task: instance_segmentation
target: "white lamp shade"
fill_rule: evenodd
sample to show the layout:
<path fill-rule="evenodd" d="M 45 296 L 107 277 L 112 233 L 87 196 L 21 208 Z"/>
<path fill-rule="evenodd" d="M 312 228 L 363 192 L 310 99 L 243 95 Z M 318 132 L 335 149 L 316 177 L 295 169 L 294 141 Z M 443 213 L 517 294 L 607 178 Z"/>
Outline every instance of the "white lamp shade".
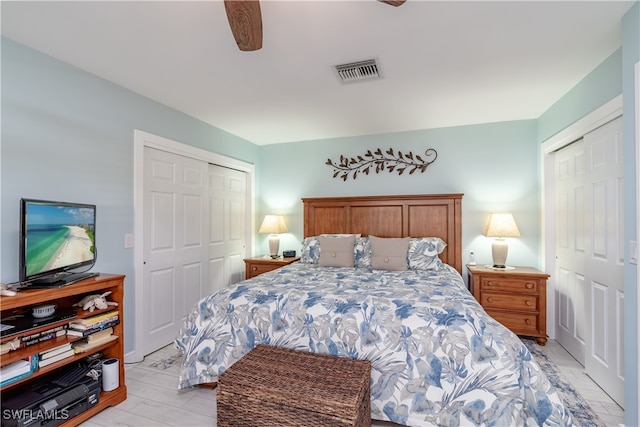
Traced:
<path fill-rule="evenodd" d="M 267 233 L 271 234 L 269 237 L 269 243 L 270 255 L 273 259 L 278 257 L 279 247 L 280 240 L 278 234 L 289 232 L 287 225 L 283 216 L 279 215 L 266 215 L 259 229 L 258 233 Z"/>
<path fill-rule="evenodd" d="M 498 237 L 502 238 L 507 237 L 520 237 L 520 232 L 511 213 L 491 213 L 484 235 L 488 237 Z"/>
<path fill-rule="evenodd" d="M 488 237 L 496 237 L 492 245 L 493 268 L 506 268 L 506 262 L 508 251 L 508 245 L 504 237 L 520 237 L 520 232 L 511 213 L 491 213 L 490 217 L 484 234 Z"/>
<path fill-rule="evenodd" d="M 258 232 L 261 233 L 276 234 L 285 233 L 289 231 L 287 225 L 283 216 L 279 215 L 266 215 L 260 227 Z"/>

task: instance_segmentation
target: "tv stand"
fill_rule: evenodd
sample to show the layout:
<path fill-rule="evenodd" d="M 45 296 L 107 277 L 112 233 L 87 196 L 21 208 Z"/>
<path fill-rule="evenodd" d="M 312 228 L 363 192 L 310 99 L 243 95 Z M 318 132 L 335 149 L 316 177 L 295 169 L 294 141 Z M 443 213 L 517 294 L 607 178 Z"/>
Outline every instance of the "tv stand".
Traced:
<path fill-rule="evenodd" d="M 120 317 L 120 323 L 113 327 L 113 333 L 117 338 L 99 345 L 88 351 L 76 354 L 35 370 L 28 376 L 0 387 L 0 394 L 2 401 L 32 388 L 42 390 L 51 378 L 61 374 L 74 363 L 79 362 L 99 353 L 102 360 L 115 358 L 119 360 L 118 377 L 120 386 L 110 391 L 100 391 L 97 403 L 75 416 L 62 410 L 63 405 L 50 412 L 59 416 L 53 418 L 50 423 L 45 417 L 39 418 L 34 411 L 35 422 L 29 425 L 38 425 L 46 420 L 46 425 L 57 425 L 61 422 L 60 427 L 72 427 L 77 426 L 107 407 L 116 406 L 127 398 L 127 387 L 125 383 L 124 356 L 124 321 L 123 317 L 124 275 L 100 274 L 98 277 L 72 284 L 52 292 L 48 290 L 23 289 L 14 296 L 0 298 L 1 319 L 5 319 L 19 312 L 29 313 L 33 308 L 46 304 L 57 304 L 58 310 L 68 309 L 86 296 L 111 292 L 108 299 L 119 304 L 116 308 L 112 307 L 102 310 L 86 311 L 81 308 L 76 308 L 77 318 L 81 319 L 91 317 L 117 309 Z M 2 355 L 0 362 L 2 367 L 19 360 L 26 359 L 33 355 L 42 353 L 65 344 L 80 341 L 82 337 L 63 335 L 28 346 L 22 347 Z M 61 326 L 66 328 L 71 319 L 63 319 L 52 323 L 44 324 L 34 329 L 13 335 L 7 335 L 0 338 L 0 342 L 4 343 L 19 337 L 28 336 Z M 11 424 L 12 420 L 2 419 L 2 426 L 7 420 Z"/>
<path fill-rule="evenodd" d="M 65 272 L 63 273 L 59 273 L 46 277 L 35 280 L 28 285 L 28 288 L 32 289 L 49 288 L 58 288 L 99 275 L 97 272 L 87 272 L 77 273 Z"/>

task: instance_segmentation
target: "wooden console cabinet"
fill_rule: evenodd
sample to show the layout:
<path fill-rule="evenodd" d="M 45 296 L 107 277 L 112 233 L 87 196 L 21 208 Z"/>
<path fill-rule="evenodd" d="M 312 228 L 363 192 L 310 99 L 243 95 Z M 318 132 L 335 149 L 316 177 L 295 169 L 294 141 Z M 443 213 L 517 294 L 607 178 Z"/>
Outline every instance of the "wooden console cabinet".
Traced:
<path fill-rule="evenodd" d="M 62 426 L 74 426 L 89 418 L 109 406 L 114 406 L 124 401 L 128 395 L 125 383 L 124 358 L 123 315 L 124 275 L 102 274 L 99 275 L 61 288 L 30 290 L 20 290 L 16 296 L 0 296 L 1 317 L 4 319 L 21 312 L 30 315 L 31 308 L 45 304 L 56 304 L 57 309 L 68 308 L 79 301 L 85 296 L 112 291 L 107 299 L 118 303 L 117 307 L 111 306 L 107 309 L 90 312 L 77 308 L 77 318 L 63 320 L 33 329 L 25 333 L 3 337 L 0 342 L 12 341 L 16 336 L 27 335 L 48 330 L 53 327 L 66 325 L 72 320 L 94 316 L 102 312 L 112 311 L 117 308 L 119 312 L 120 323 L 113 327 L 118 338 L 94 348 L 87 352 L 75 354 L 75 355 L 38 369 L 28 377 L 0 388 L 2 396 L 21 385 L 28 384 L 37 384 L 43 375 L 50 374 L 67 365 L 99 352 L 103 355 L 103 359 L 114 358 L 119 359 L 119 386 L 114 390 L 107 392 L 101 391 L 98 403 L 76 416 L 64 422 Z M 0 367 L 61 345 L 67 342 L 73 342 L 83 338 L 64 335 L 34 345 L 23 347 L 0 356 Z"/>
<path fill-rule="evenodd" d="M 546 327 L 546 283 L 549 275 L 530 267 L 516 267 L 512 269 L 504 270 L 495 269 L 486 266 L 472 265 L 467 265 L 469 276 L 469 285 L 475 298 L 483 307 L 488 314 L 518 335 L 534 337 L 539 345 L 545 345 L 547 340 Z"/>

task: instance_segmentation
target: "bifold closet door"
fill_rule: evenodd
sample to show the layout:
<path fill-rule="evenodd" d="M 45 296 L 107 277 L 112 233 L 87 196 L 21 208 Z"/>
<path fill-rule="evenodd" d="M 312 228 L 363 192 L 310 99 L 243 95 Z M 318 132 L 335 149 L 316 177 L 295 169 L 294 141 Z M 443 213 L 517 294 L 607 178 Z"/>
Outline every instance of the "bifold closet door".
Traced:
<path fill-rule="evenodd" d="M 620 405 L 624 405 L 624 342 L 623 338 L 624 316 L 624 264 L 622 118 L 620 117 L 584 135 L 581 140 L 554 153 L 555 163 L 556 211 L 555 216 L 556 256 L 554 272 L 556 299 L 556 333 L 558 342 L 585 366 L 585 372 Z"/>
<path fill-rule="evenodd" d="M 591 325 L 585 353 L 585 372 L 621 406 L 624 407 L 624 241 L 623 195 L 624 189 L 622 125 L 621 117 L 598 128 L 584 136 L 585 151 L 589 160 L 587 201 L 590 217 L 587 225 L 590 241 L 586 255 L 586 271 L 589 296 L 588 317 Z"/>
<path fill-rule="evenodd" d="M 208 172 L 208 163 L 145 146 L 144 209 L 144 315 L 143 351 L 145 355 L 165 346 L 173 341 L 177 335 L 187 311 L 197 300 L 203 289 L 208 288 L 208 276 L 207 237 L 209 233 Z"/>
<path fill-rule="evenodd" d="M 587 287 L 585 283 L 585 254 L 587 244 L 585 230 L 586 213 L 585 190 L 585 163 L 584 141 L 580 140 L 554 153 L 555 165 L 555 177 L 556 207 L 555 218 L 556 256 L 554 273 L 556 310 L 556 337 L 558 342 L 584 366 L 587 333 Z"/>
<path fill-rule="evenodd" d="M 244 279 L 244 258 L 246 258 L 246 228 L 245 224 L 246 212 L 246 173 L 238 170 L 211 164 L 208 171 L 209 183 L 209 190 L 210 221 L 208 245 L 208 258 L 209 278 L 208 287 L 202 290 L 202 297 L 213 291 L 240 281 Z"/>

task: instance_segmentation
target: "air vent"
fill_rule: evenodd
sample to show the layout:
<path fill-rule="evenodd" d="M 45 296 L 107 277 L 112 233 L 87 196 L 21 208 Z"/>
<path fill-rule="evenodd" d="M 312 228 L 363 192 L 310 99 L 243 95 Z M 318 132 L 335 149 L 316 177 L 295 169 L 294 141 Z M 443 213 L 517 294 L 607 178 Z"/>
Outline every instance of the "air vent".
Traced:
<path fill-rule="evenodd" d="M 379 79 L 380 75 L 378 70 L 378 66 L 375 59 L 362 61 L 334 66 L 340 80 L 345 83 L 357 82 L 366 80 Z"/>

